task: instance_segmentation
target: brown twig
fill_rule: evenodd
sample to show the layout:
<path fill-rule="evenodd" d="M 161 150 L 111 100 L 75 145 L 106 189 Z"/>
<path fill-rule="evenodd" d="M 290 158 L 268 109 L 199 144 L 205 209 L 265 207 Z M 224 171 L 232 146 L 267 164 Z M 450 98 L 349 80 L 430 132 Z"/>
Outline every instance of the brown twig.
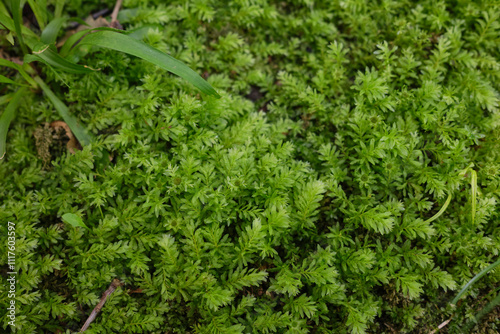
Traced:
<path fill-rule="evenodd" d="M 432 331 L 428 334 L 435 334 L 438 329 L 439 330 L 443 328 L 451 321 L 453 317 L 451 317 L 451 318 L 445 321 L 438 326 L 437 330 L 435 330 Z"/>
<path fill-rule="evenodd" d="M 95 319 L 97 315 L 100 311 L 104 305 L 108 297 L 115 291 L 117 287 L 123 285 L 118 279 L 114 279 L 108 289 L 104 292 L 100 301 L 96 306 L 81 329 L 80 332 L 85 332 L 83 331 L 87 330 L 90 325 Z"/>
<path fill-rule="evenodd" d="M 110 27 L 116 28 L 118 29 L 122 29 L 120 24 L 117 19 L 122 3 L 123 0 L 117 0 L 115 4 L 115 6 L 111 15 L 111 20 Z"/>

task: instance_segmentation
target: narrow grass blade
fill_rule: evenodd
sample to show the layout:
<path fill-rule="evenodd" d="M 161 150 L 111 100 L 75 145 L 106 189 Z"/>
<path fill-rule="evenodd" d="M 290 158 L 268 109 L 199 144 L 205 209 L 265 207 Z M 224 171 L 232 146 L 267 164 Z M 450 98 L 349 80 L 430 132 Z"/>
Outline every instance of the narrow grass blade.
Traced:
<path fill-rule="evenodd" d="M 89 30 L 84 30 L 75 33 L 68 38 L 60 49 L 59 54 L 63 57 L 67 57 L 69 54 L 71 50 L 77 42 L 79 40 L 84 36 L 89 33 Z"/>
<path fill-rule="evenodd" d="M 3 5 L 0 1 L 0 27 L 3 27 L 11 32 L 16 32 L 16 29 L 14 21 L 8 14 L 7 10 L 1 5 Z M 24 36 L 22 37 L 27 46 L 31 48 L 34 43 L 38 41 L 37 35 L 31 30 L 25 26 L 21 26 L 21 31 Z"/>
<path fill-rule="evenodd" d="M 8 129 L 12 120 L 14 117 L 16 109 L 19 103 L 20 99 L 23 94 L 25 90 L 24 88 L 20 88 L 14 95 L 4 111 L 0 117 L 0 159 L 4 159 L 3 158 L 6 152 L 6 142 Z"/>
<path fill-rule="evenodd" d="M 101 27 L 92 29 L 94 28 L 79 31 L 70 36 L 65 42 L 63 46 L 60 48 L 59 53 L 62 57 L 67 57 L 70 53 L 71 49 L 77 44 L 77 42 L 85 36 L 93 31 L 98 31 L 105 30 L 122 32 L 118 30 L 113 28 L 105 27 Z M 87 25 L 85 22 L 83 23 Z"/>
<path fill-rule="evenodd" d="M 194 71 L 186 65 L 180 61 L 142 42 L 128 36 L 124 34 L 112 31 L 98 31 L 85 36 L 80 44 L 91 45 L 111 49 L 129 54 L 146 60 L 166 70 L 183 78 L 192 84 L 204 93 L 219 98 L 220 97 L 213 87 Z"/>
<path fill-rule="evenodd" d="M 90 230 L 85 224 L 80 217 L 74 214 L 70 213 L 67 213 L 62 216 L 63 221 L 75 227 L 82 227 L 87 229 Z"/>
<path fill-rule="evenodd" d="M 6 66 L 18 70 L 21 75 L 28 83 L 34 87 L 38 86 L 37 85 L 34 81 L 22 67 L 18 64 L 12 62 L 5 59 L 0 58 L 0 66 Z"/>
<path fill-rule="evenodd" d="M 0 2 L 0 28 L 2 29 L 6 29 L 10 31 L 13 31 L 14 29 L 14 24 L 11 18 L 8 14 L 7 8 L 5 6 L 3 2 Z"/>
<path fill-rule="evenodd" d="M 56 0 L 55 10 L 54 14 L 55 18 L 57 18 L 61 17 L 63 8 L 64 8 L 65 2 L 65 0 Z"/>
<path fill-rule="evenodd" d="M 493 310 L 496 306 L 500 304 L 500 294 L 498 294 L 491 302 L 478 312 L 475 316 L 476 321 L 477 321 L 481 320 L 484 316 Z"/>
<path fill-rule="evenodd" d="M 24 57 L 24 61 L 27 62 L 40 61 L 46 64 L 65 71 L 69 73 L 79 74 L 88 73 L 94 71 L 94 70 L 86 66 L 73 63 L 60 56 L 55 50 L 55 46 L 46 45 L 45 48 L 41 48 L 41 50 L 37 51 L 33 54 L 27 55 Z"/>
<path fill-rule="evenodd" d="M 55 43 L 58 34 L 63 25 L 68 19 L 63 17 L 59 18 L 57 18 L 51 21 L 42 32 L 41 37 L 41 41 L 46 44 L 51 44 Z"/>
<path fill-rule="evenodd" d="M 20 44 L 22 50 L 24 54 L 25 54 L 29 53 L 24 42 L 22 31 L 22 27 L 21 29 L 22 23 L 21 8 L 20 0 L 12 0 L 11 3 L 11 7 L 13 18 L 15 31 Z"/>
<path fill-rule="evenodd" d="M 45 27 L 47 19 L 47 12 L 45 0 L 43 3 L 39 4 L 39 2 L 34 0 L 29 0 L 27 1 L 36 19 L 41 30 L 43 30 Z"/>
<path fill-rule="evenodd" d="M 56 42 L 58 34 L 65 22 L 69 20 L 75 21 L 83 25 L 87 25 L 86 22 L 78 18 L 73 18 L 61 17 L 52 20 L 42 32 L 40 40 L 46 44 L 53 44 Z"/>
<path fill-rule="evenodd" d="M 472 200 L 471 207 L 471 219 L 473 225 L 475 221 L 476 206 L 477 200 L 477 174 L 475 170 L 471 170 L 471 185 L 472 197 L 471 202 Z"/>
<path fill-rule="evenodd" d="M 73 133 L 78 140 L 82 145 L 87 145 L 92 142 L 92 138 L 90 134 L 79 124 L 77 119 L 69 113 L 67 106 L 57 97 L 43 81 L 40 77 L 35 77 L 35 81 L 39 84 L 42 89 L 54 106 L 59 114 L 70 128 Z"/>
<path fill-rule="evenodd" d="M 452 197 L 451 193 L 450 193 L 442 208 L 440 209 L 438 213 L 437 213 L 433 216 L 424 222 L 424 224 L 427 224 L 435 220 L 441 216 L 447 208 L 452 198 Z"/>
<path fill-rule="evenodd" d="M 484 269 L 467 283 L 458 294 L 452 301 L 451 304 L 455 305 L 458 301 L 469 288 L 471 286 L 478 280 L 490 271 L 500 265 L 500 259 L 494 263 Z"/>
<path fill-rule="evenodd" d="M 0 1 L 0 13 L 8 13 L 7 8 L 6 9 L 5 5 L 3 1 Z"/>
<path fill-rule="evenodd" d="M 10 102 L 12 96 L 9 94 L 5 95 L 0 96 L 0 105 L 2 105 L 6 103 Z"/>
<path fill-rule="evenodd" d="M 19 86 L 23 86 L 27 87 L 27 85 L 24 85 L 16 82 L 2 75 L 0 75 L 0 83 L 6 83 Z"/>

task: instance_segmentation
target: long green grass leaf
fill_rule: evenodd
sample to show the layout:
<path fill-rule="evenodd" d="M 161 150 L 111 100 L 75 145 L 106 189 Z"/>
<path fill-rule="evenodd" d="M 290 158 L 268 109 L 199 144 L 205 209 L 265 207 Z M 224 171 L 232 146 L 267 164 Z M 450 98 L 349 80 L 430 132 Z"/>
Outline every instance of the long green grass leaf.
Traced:
<path fill-rule="evenodd" d="M 15 31 L 17 35 L 21 48 L 24 54 L 28 53 L 24 40 L 21 25 L 22 27 L 21 5 L 20 0 L 12 0 L 11 3 L 11 7 L 13 18 Z"/>
<path fill-rule="evenodd" d="M 424 224 L 427 224 L 435 220 L 441 216 L 447 208 L 450 202 L 452 197 L 451 193 L 450 193 L 442 208 L 433 216 L 424 222 Z"/>
<path fill-rule="evenodd" d="M 6 142 L 8 130 L 11 122 L 14 117 L 16 109 L 19 103 L 20 99 L 24 92 L 26 88 L 20 88 L 14 95 L 4 111 L 0 117 L 0 159 L 4 159 L 3 158 L 6 152 Z"/>
<path fill-rule="evenodd" d="M 46 3 L 39 4 L 38 1 L 33 0 L 29 0 L 27 1 L 30 7 L 34 14 L 40 28 L 42 30 L 44 29 L 47 21 L 47 10 Z"/>
<path fill-rule="evenodd" d="M 67 106 L 57 97 L 43 81 L 40 77 L 35 77 L 35 81 L 39 84 L 42 89 L 52 103 L 59 114 L 63 119 L 69 127 L 75 136 L 82 145 L 89 145 L 92 141 L 92 136 L 79 124 L 77 119 L 69 113 Z"/>
<path fill-rule="evenodd" d="M 0 5 L 0 25 L 4 27 L 11 32 L 16 32 L 16 29 L 14 21 L 8 14 L 7 9 L 6 11 L 4 6 L 3 9 Z M 22 33 L 25 44 L 30 48 L 38 41 L 38 36 L 31 30 L 23 25 L 19 28 L 21 28 Z"/>
<path fill-rule="evenodd" d="M 500 259 L 494 263 L 484 269 L 467 283 L 458 294 L 452 301 L 451 304 L 455 305 L 462 296 L 469 288 L 471 286 L 478 280 L 490 271 L 500 265 Z"/>
<path fill-rule="evenodd" d="M 63 8 L 64 8 L 65 2 L 65 0 L 56 0 L 56 2 L 54 14 L 55 18 L 57 18 L 61 17 Z"/>
<path fill-rule="evenodd" d="M 77 41 L 81 39 L 84 36 L 90 32 L 88 30 L 84 30 L 82 31 L 76 32 L 68 38 L 62 46 L 59 51 L 59 54 L 63 57 L 67 57 Z"/>
<path fill-rule="evenodd" d="M 98 31 L 85 36 L 80 44 L 95 46 L 111 49 L 122 52 L 144 59 L 166 70 L 183 78 L 192 84 L 204 93 L 218 98 L 220 97 L 213 87 L 194 71 L 182 62 L 142 42 L 128 36 L 124 34 L 112 31 Z"/>
<path fill-rule="evenodd" d="M 16 82 L 2 75 L 0 75 L 0 83 L 6 83 L 19 86 L 24 86 L 28 87 L 27 86 Z"/>
<path fill-rule="evenodd" d="M 475 315 L 475 318 L 477 322 L 482 319 L 485 315 L 492 311 L 496 306 L 500 304 L 500 295 L 499 293 L 496 297 Z"/>
<path fill-rule="evenodd" d="M 67 39 L 62 47 L 60 48 L 59 53 L 62 57 L 67 57 L 70 53 L 71 49 L 75 46 L 77 42 L 85 36 L 93 31 L 99 31 L 103 30 L 116 31 L 118 32 L 119 30 L 113 28 L 105 27 L 101 27 L 99 28 L 92 28 L 83 30 L 76 32 Z"/>
<path fill-rule="evenodd" d="M 79 74 L 88 73 L 94 71 L 94 70 L 86 66 L 73 63 L 60 56 L 55 50 L 55 46 L 46 45 L 45 48 L 42 48 L 34 54 L 26 55 L 23 60 L 26 62 L 40 61 L 46 63 L 46 64 L 65 71 L 69 73 Z"/>
<path fill-rule="evenodd" d="M 38 86 L 37 85 L 35 82 L 23 68 L 18 64 L 12 62 L 8 60 L 0 58 L 0 66 L 6 66 L 17 70 L 21 75 L 28 83 L 34 87 Z"/>
<path fill-rule="evenodd" d="M 0 28 L 10 30 L 8 31 L 12 31 L 13 29 L 13 22 L 9 15 L 8 16 L 8 11 L 4 3 L 0 1 Z"/>
<path fill-rule="evenodd" d="M 61 18 L 56 18 L 51 21 L 42 32 L 40 40 L 46 44 L 53 44 L 56 42 L 58 34 L 65 22 L 69 20 L 75 21 L 83 25 L 88 25 L 86 22 L 78 18 L 74 18 L 60 17 Z"/>
<path fill-rule="evenodd" d="M 57 18 L 51 21 L 42 32 L 41 37 L 41 41 L 46 44 L 51 44 L 55 43 L 58 34 L 63 25 L 68 19 L 64 17 L 60 17 L 62 18 Z"/>
<path fill-rule="evenodd" d="M 5 95 L 0 96 L 0 105 L 10 102 L 12 96 L 9 94 Z"/>

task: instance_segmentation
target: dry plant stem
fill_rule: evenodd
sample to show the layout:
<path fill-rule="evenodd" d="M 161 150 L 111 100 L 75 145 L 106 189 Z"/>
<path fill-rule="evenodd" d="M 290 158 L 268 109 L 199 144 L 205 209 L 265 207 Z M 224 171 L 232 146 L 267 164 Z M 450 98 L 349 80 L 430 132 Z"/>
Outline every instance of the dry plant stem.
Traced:
<path fill-rule="evenodd" d="M 452 319 L 453 318 L 451 318 L 447 320 L 442 323 L 438 326 L 438 330 L 439 330 L 446 326 Z M 436 330 L 434 330 L 429 333 L 429 334 L 433 334 L 436 333 Z"/>
<path fill-rule="evenodd" d="M 122 1 L 124 0 L 117 0 L 115 4 L 115 6 L 111 15 L 111 25 L 113 25 L 116 21 L 117 23 L 117 17 L 122 4 Z"/>
<path fill-rule="evenodd" d="M 118 279 L 114 279 L 108 289 L 104 292 L 102 297 L 100 301 L 96 306 L 81 329 L 80 332 L 85 332 L 83 331 L 87 330 L 90 325 L 95 319 L 97 315 L 100 311 L 104 305 L 108 297 L 115 291 L 117 287 L 123 285 Z"/>

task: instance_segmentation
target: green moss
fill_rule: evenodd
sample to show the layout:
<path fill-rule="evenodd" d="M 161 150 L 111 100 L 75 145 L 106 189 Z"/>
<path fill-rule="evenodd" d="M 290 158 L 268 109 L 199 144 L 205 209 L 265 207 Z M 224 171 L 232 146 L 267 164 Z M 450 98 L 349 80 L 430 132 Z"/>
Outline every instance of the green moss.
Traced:
<path fill-rule="evenodd" d="M 74 154 L 41 154 L 37 130 L 58 118 L 40 93 L 32 90 L 25 98 L 8 133 L 7 157 L 0 164 L 0 220 L 16 222 L 19 312 L 17 322 L 21 332 L 78 331 L 112 280 L 118 278 L 124 283 L 106 303 L 88 332 L 164 333 L 427 333 L 455 314 L 445 329 L 456 334 L 495 295 L 500 279 L 498 270 L 480 279 L 455 310 L 447 306 L 459 289 L 482 269 L 497 260 L 500 247 L 499 210 L 500 183 L 498 5 L 490 1 L 217 1 L 125 1 L 122 23 L 127 30 L 151 25 L 143 40 L 188 64 L 220 92 L 221 100 L 201 96 L 190 84 L 142 60 L 105 50 L 85 56 L 85 64 L 102 71 L 84 75 L 62 74 L 43 67 L 43 77 L 75 116 L 98 140 Z M 66 11 L 83 17 L 102 8 L 94 1 L 68 4 Z M 91 231 L 62 224 L 61 215 L 71 212 L 80 216 Z M 498 317 L 486 317 L 473 331 L 484 333 L 498 331 Z M 6 264 L 6 224 L 1 223 L 0 263 Z M 477 200 L 472 206 L 471 168 L 477 172 Z M 7 309 L 7 290 L 0 290 L 0 307 Z M 451 196 L 451 203 L 437 219 L 430 221 Z M 1 328 L 7 328 L 3 310 Z M 0 86 L 6 92 L 13 87 Z"/>

